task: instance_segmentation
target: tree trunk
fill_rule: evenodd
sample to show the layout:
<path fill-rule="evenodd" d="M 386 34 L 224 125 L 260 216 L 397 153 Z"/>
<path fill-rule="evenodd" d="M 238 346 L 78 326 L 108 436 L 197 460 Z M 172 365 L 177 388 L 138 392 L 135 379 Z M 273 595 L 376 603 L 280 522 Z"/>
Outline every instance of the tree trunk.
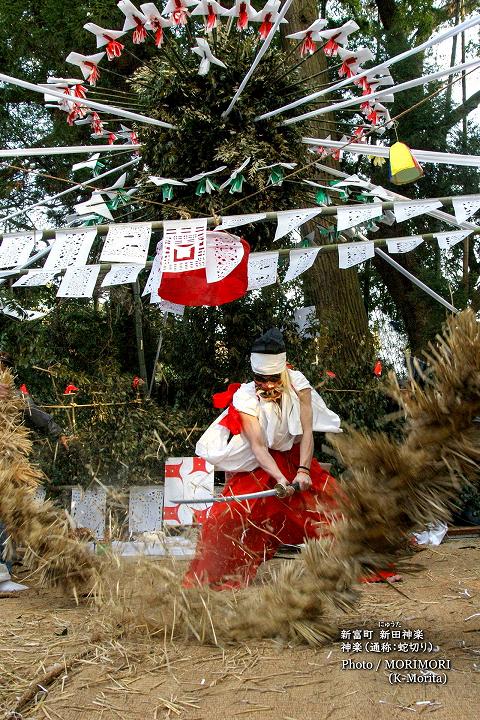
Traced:
<path fill-rule="evenodd" d="M 359 348 L 370 348 L 370 338 L 367 314 L 364 305 L 358 275 L 356 268 L 342 270 L 338 269 L 338 257 L 336 253 L 328 253 L 319 256 L 314 266 L 306 276 L 305 289 L 308 303 L 314 304 L 322 327 L 322 347 L 325 354 L 337 369 L 359 359 Z M 315 91 L 329 81 L 326 58 L 323 52 L 319 51 L 300 65 L 299 71 L 306 84 L 306 93 Z M 288 24 L 286 33 L 290 34 L 305 29 L 318 17 L 318 8 L 316 0 L 296 0 L 287 13 Z M 342 133 L 337 133 L 333 112 L 318 117 L 314 124 L 305 124 L 305 134 L 321 138 L 330 135 L 335 139 L 340 137 Z M 316 242 L 324 245 L 326 241 L 313 222 L 304 227 L 306 234 L 315 231 Z M 335 167 L 336 163 L 329 158 L 321 163 Z M 319 178 L 320 182 L 328 181 L 332 176 L 324 175 Z M 302 111 L 307 112 L 311 106 L 303 106 Z M 326 96 L 322 101 L 327 104 L 331 101 Z M 292 41 L 284 41 L 289 49 Z"/>

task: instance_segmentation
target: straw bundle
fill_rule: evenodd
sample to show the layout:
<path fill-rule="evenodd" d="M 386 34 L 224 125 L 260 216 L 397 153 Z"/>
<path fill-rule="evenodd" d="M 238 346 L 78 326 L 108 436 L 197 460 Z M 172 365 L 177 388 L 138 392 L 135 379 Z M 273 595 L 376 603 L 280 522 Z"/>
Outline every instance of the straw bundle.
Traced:
<path fill-rule="evenodd" d="M 96 579 L 98 562 L 88 549 L 74 538 L 67 514 L 56 509 L 50 501 L 40 502 L 35 499 L 34 492 L 42 477 L 40 471 L 29 464 L 28 457 L 32 447 L 28 431 L 22 423 L 23 398 L 16 393 L 11 373 L 7 370 L 0 373 L 0 383 L 9 387 L 8 397 L 0 400 L 0 516 L 15 544 L 25 547 L 24 564 L 42 584 L 61 586 L 66 590 L 75 592 L 76 588 L 91 588 Z"/>

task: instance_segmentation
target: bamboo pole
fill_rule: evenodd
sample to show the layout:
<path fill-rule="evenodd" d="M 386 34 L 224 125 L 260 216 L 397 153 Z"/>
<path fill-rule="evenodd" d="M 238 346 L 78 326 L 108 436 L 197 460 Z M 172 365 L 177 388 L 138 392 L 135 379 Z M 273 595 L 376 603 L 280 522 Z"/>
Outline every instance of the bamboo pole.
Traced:
<path fill-rule="evenodd" d="M 146 369 L 144 350 L 142 315 L 143 313 L 138 278 L 132 285 L 134 304 L 134 318 L 136 339 L 139 368 L 139 373 L 145 384 L 145 388 L 148 381 Z"/>

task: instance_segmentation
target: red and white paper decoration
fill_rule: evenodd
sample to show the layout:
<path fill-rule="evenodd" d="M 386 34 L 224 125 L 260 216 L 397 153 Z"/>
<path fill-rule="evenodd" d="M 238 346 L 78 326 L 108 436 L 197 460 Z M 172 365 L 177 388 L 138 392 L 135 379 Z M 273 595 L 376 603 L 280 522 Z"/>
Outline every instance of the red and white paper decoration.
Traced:
<path fill-rule="evenodd" d="M 163 239 L 162 272 L 177 273 L 204 268 L 206 267 L 206 240 L 207 218 L 179 221 L 165 221 L 163 229 Z"/>
<path fill-rule="evenodd" d="M 434 236 L 437 239 L 439 248 L 446 251 L 470 235 L 472 231 L 469 229 L 466 230 L 452 231 L 443 232 L 439 233 L 435 233 Z"/>
<path fill-rule="evenodd" d="M 387 246 L 388 252 L 393 254 L 398 253 L 404 253 L 409 252 L 417 248 L 423 241 L 422 236 L 414 236 L 410 237 L 405 237 L 387 240 Z"/>
<path fill-rule="evenodd" d="M 453 206 L 457 222 L 460 223 L 464 222 L 473 216 L 480 208 L 480 195 L 471 195 L 469 196 L 464 196 L 456 198 L 453 198 Z"/>
<path fill-rule="evenodd" d="M 173 501 L 186 498 L 201 498 L 212 497 L 214 490 L 214 467 L 201 458 L 195 457 L 180 457 L 178 458 L 167 458 L 165 465 L 165 489 L 163 513 L 163 520 L 166 525 L 191 525 L 194 521 L 199 522 L 203 521 L 211 505 L 206 503 L 199 505 L 178 504 Z"/>
<path fill-rule="evenodd" d="M 278 263 L 279 256 L 278 252 L 261 252 L 250 255 L 248 265 L 248 290 L 256 290 L 275 283 L 277 279 Z"/>
<path fill-rule="evenodd" d="M 227 16 L 230 14 L 228 9 L 224 8 L 220 3 L 215 0 L 200 0 L 196 6 L 191 12 L 191 16 L 204 16 L 206 29 L 209 32 L 218 26 L 218 17 Z"/>
<path fill-rule="evenodd" d="M 100 265 L 88 265 L 80 267 L 71 267 L 66 270 L 57 293 L 57 297 L 76 298 L 91 298 L 93 293 L 100 270 Z"/>
<path fill-rule="evenodd" d="M 147 36 L 146 25 L 148 21 L 147 17 L 139 10 L 133 4 L 130 0 L 121 0 L 117 4 L 117 6 L 121 12 L 125 15 L 125 19 L 123 28 L 123 32 L 134 30 L 132 37 L 133 44 L 140 44 L 144 42 Z"/>
<path fill-rule="evenodd" d="M 136 264 L 118 263 L 120 264 L 113 265 L 109 271 L 105 276 L 101 284 L 102 287 L 106 287 L 124 284 L 132 284 L 136 282 L 139 274 L 144 267 L 142 264 Z"/>
<path fill-rule="evenodd" d="M 264 40 L 266 39 L 269 33 L 278 17 L 281 3 L 280 0 L 269 0 L 263 8 L 263 9 L 256 13 L 255 17 L 252 20 L 253 22 L 260 23 L 259 31 L 260 37 Z M 286 19 L 282 17 L 281 23 L 289 23 Z"/>
<path fill-rule="evenodd" d="M 125 34 L 125 32 L 108 29 L 103 28 L 93 23 L 88 22 L 82 27 L 96 36 L 96 44 L 97 48 L 105 46 L 108 60 L 111 61 L 121 55 L 124 45 L 117 40 Z"/>
<path fill-rule="evenodd" d="M 374 244 L 372 240 L 367 242 L 360 242 L 340 244 L 338 248 L 339 264 L 339 268 L 346 269 L 361 263 L 374 256 Z"/>
<path fill-rule="evenodd" d="M 151 234 L 151 223 L 135 223 L 133 224 L 111 225 L 109 228 L 100 258 L 101 262 L 138 264 L 145 265 L 147 258 L 148 251 Z"/>
<path fill-rule="evenodd" d="M 89 253 L 96 236 L 97 232 L 95 228 L 78 228 L 80 229 L 62 230 L 56 230 L 55 241 L 44 264 L 44 271 L 59 271 L 71 266 L 81 266 L 87 263 Z"/>
<path fill-rule="evenodd" d="M 423 214 L 428 213 L 434 210 L 442 207 L 442 202 L 435 200 L 426 201 L 424 200 L 414 200 L 416 201 L 400 202 L 394 202 L 394 211 L 396 222 L 401 222 Z"/>
<path fill-rule="evenodd" d="M 327 20 L 319 18 L 306 29 L 286 36 L 287 38 L 296 40 L 303 41 L 300 48 L 300 53 L 302 57 L 308 54 L 312 54 L 316 51 L 317 47 L 316 43 L 321 41 L 322 37 L 321 31 L 324 29 L 327 24 Z"/>
<path fill-rule="evenodd" d="M 4 234 L 0 248 L 0 268 L 4 269 L 9 268 L 17 267 L 26 263 L 34 247 L 36 240 L 36 233 L 23 232 L 25 233 L 18 233 Z"/>
<path fill-rule="evenodd" d="M 277 226 L 274 241 L 276 241 L 298 228 L 302 225 L 321 213 L 322 209 L 319 207 L 314 208 L 309 208 L 287 211 L 281 211 L 277 213 Z"/>
<path fill-rule="evenodd" d="M 338 206 L 337 211 L 337 231 L 341 231 L 365 222 L 382 215 L 382 204 L 373 203 L 366 205 Z"/>
<path fill-rule="evenodd" d="M 98 69 L 98 65 L 105 55 L 105 52 L 103 52 L 91 55 L 83 55 L 72 51 L 66 58 L 66 62 L 73 64 L 79 67 L 82 73 L 84 78 L 88 81 L 90 85 L 95 86 L 96 83 L 100 76 L 100 72 Z"/>
<path fill-rule="evenodd" d="M 282 283 L 288 282 L 298 277 L 309 269 L 313 265 L 320 250 L 320 246 L 315 248 L 299 249 L 294 249 L 290 251 L 290 263 Z"/>
<path fill-rule="evenodd" d="M 170 18 L 164 18 L 154 3 L 145 3 L 139 6 L 147 19 L 146 28 L 155 32 L 155 45 L 160 48 L 163 44 L 164 38 L 164 28 L 174 26 L 174 21 Z"/>

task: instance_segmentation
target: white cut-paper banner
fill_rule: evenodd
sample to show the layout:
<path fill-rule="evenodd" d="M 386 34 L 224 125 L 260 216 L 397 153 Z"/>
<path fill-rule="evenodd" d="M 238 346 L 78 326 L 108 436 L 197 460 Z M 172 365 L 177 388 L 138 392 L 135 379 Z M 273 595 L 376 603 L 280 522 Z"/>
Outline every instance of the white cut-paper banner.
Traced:
<path fill-rule="evenodd" d="M 57 293 L 57 297 L 84 298 L 91 298 L 93 293 L 100 270 L 100 265 L 88 265 L 84 266 L 67 268 Z"/>
<path fill-rule="evenodd" d="M 182 316 L 184 315 L 185 306 L 168 301 L 163 299 L 159 296 L 152 293 L 150 303 L 155 304 L 162 313 L 173 314 L 173 315 Z"/>
<path fill-rule="evenodd" d="M 223 230 L 240 226 L 247 224 L 253 223 L 263 219 L 266 217 L 266 213 L 255 213 L 257 214 L 243 215 L 236 215 L 226 216 L 221 218 L 222 223 L 213 229 L 217 230 Z"/>
<path fill-rule="evenodd" d="M 142 293 L 142 298 L 150 293 L 158 291 L 160 285 L 162 274 L 161 266 L 162 250 L 162 240 L 157 245 L 156 252 L 148 278 Z"/>
<path fill-rule="evenodd" d="M 16 267 L 20 266 L 26 263 L 35 244 L 36 238 L 35 233 L 14 233 L 10 234 L 4 234 L 0 250 L 0 269 Z"/>
<path fill-rule="evenodd" d="M 135 283 L 141 270 L 144 268 L 144 264 L 134 264 L 120 263 L 117 265 L 113 265 L 104 278 L 101 285 L 103 287 L 125 284 L 130 284 Z"/>
<path fill-rule="evenodd" d="M 42 270 L 29 270 L 27 274 L 20 277 L 11 287 L 34 287 L 47 285 L 53 282 L 57 273 L 53 272 L 46 272 Z"/>
<path fill-rule="evenodd" d="M 464 222 L 473 216 L 480 208 L 480 195 L 473 195 L 469 196 L 464 196 L 456 198 L 453 198 L 452 202 L 455 215 L 457 222 L 460 223 Z"/>
<path fill-rule="evenodd" d="M 206 268 L 206 240 L 207 218 L 178 221 L 165 221 L 163 229 L 163 240 L 162 271 L 174 273 Z"/>
<path fill-rule="evenodd" d="M 83 528 L 88 528 L 98 540 L 103 539 L 105 535 L 106 492 L 103 488 L 86 489 L 78 488 L 72 488 L 71 507 L 71 514 L 77 526 Z"/>
<path fill-rule="evenodd" d="M 18 305 L 11 304 L 8 304 L 0 306 L 0 312 L 5 315 L 16 319 L 20 321 L 30 321 L 42 318 L 46 316 L 52 310 L 41 311 L 37 311 L 25 309 Z"/>
<path fill-rule="evenodd" d="M 310 325 L 316 316 L 316 310 L 315 306 L 308 306 L 295 309 L 294 316 L 295 323 L 297 327 L 299 335 L 303 337 L 308 337 L 313 334 L 308 330 Z"/>
<path fill-rule="evenodd" d="M 262 288 L 276 282 L 277 277 L 278 263 L 279 256 L 278 252 L 261 252 L 250 254 L 248 262 L 248 285 L 247 290 L 253 290 Z"/>
<path fill-rule="evenodd" d="M 203 459 L 196 457 L 185 457 L 181 458 L 167 458 L 165 465 L 165 489 L 163 515 L 165 525 L 191 525 L 196 515 L 197 521 L 201 522 L 206 510 L 208 510 L 211 504 L 197 504 L 190 506 L 186 504 L 178 504 L 173 501 L 185 498 L 195 498 L 212 497 L 214 489 L 214 467 Z"/>
<path fill-rule="evenodd" d="M 442 207 L 442 202 L 435 200 L 430 201 L 416 200 L 418 201 L 398 202 L 394 202 L 394 206 L 393 208 L 396 222 L 401 222 L 417 216 L 431 212 L 431 211 Z"/>
<path fill-rule="evenodd" d="M 151 233 L 151 223 L 137 223 L 135 224 L 111 225 L 109 228 L 100 258 L 100 262 L 115 263 L 145 264 L 147 257 Z"/>
<path fill-rule="evenodd" d="M 298 277 L 309 269 L 313 265 L 320 250 L 320 246 L 315 248 L 297 249 L 290 250 L 290 263 L 284 278 L 283 283 L 288 282 Z"/>
<path fill-rule="evenodd" d="M 274 241 L 278 240 L 296 229 L 322 212 L 322 208 L 318 207 L 316 208 L 310 208 L 287 211 L 281 211 L 277 213 L 277 226 Z"/>
<path fill-rule="evenodd" d="M 244 248 L 239 238 L 233 235 L 212 231 L 214 232 L 207 232 L 206 263 L 206 278 L 208 283 L 218 282 L 228 276 L 240 263 L 244 255 Z"/>
<path fill-rule="evenodd" d="M 337 231 L 341 231 L 352 227 L 382 215 L 382 208 L 381 204 L 372 203 L 367 205 L 341 206 L 337 206 Z"/>
<path fill-rule="evenodd" d="M 129 490 L 129 512 L 128 516 L 129 524 L 129 535 L 137 534 L 145 532 L 155 532 L 161 529 L 162 525 L 163 503 L 164 492 L 163 487 L 156 485 L 149 486 L 132 486 Z"/>
<path fill-rule="evenodd" d="M 437 239 L 439 248 L 446 251 L 470 235 L 472 231 L 470 230 L 461 230 L 459 231 L 450 231 L 438 233 L 435 233 L 434 236 Z"/>
<path fill-rule="evenodd" d="M 369 241 L 367 242 L 360 242 L 340 244 L 338 247 L 339 267 L 344 269 L 354 266 L 363 262 L 370 258 L 374 257 L 374 241 Z"/>
<path fill-rule="evenodd" d="M 44 271 L 56 271 L 65 269 L 71 266 L 82 266 L 86 265 L 91 247 L 95 239 L 97 232 L 95 228 L 80 228 L 82 229 L 62 230 L 56 231 L 55 240 L 44 264 Z"/>
<path fill-rule="evenodd" d="M 405 237 L 387 240 L 387 244 L 388 252 L 393 254 L 396 253 L 404 253 L 409 252 L 413 250 L 419 246 L 423 241 L 422 236 L 413 236 L 411 237 Z"/>

